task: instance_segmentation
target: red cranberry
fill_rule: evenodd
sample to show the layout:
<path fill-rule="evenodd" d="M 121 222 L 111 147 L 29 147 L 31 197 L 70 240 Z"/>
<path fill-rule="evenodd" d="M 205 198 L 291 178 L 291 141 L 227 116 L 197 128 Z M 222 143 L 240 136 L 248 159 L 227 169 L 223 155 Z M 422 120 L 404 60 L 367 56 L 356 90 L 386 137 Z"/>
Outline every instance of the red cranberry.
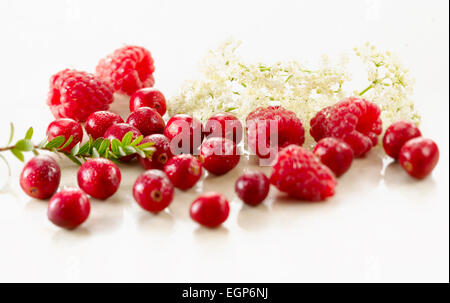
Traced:
<path fill-rule="evenodd" d="M 193 156 L 189 154 L 183 154 L 175 156 L 168 161 L 164 168 L 164 171 L 169 179 L 175 187 L 182 190 L 186 190 L 191 188 L 198 182 L 202 175 L 202 166 L 200 162 Z"/>
<path fill-rule="evenodd" d="M 219 193 L 213 192 L 210 192 L 203 194 L 193 201 L 190 208 L 190 215 L 193 220 L 204 226 L 213 228 L 218 226 L 225 222 L 229 215 L 229 203 L 226 198 L 226 197 Z"/>
<path fill-rule="evenodd" d="M 240 155 L 238 152 L 236 144 L 232 141 L 225 138 L 219 138 L 216 137 L 208 139 L 203 142 L 200 148 L 200 154 L 199 158 L 202 163 L 204 168 L 211 173 L 217 175 L 221 175 L 226 173 L 232 169 L 238 164 L 240 159 Z"/>
<path fill-rule="evenodd" d="M 401 165 L 406 171 L 410 175 L 418 179 L 422 179 L 428 176 L 432 171 L 437 164 L 439 159 L 439 151 L 438 147 L 435 142 L 430 139 L 419 137 L 410 140 L 404 144 L 399 153 L 399 161 Z"/>
<path fill-rule="evenodd" d="M 188 115 L 183 114 L 179 114 L 170 118 L 168 122 L 164 131 L 164 135 L 171 141 L 172 154 L 189 153 L 193 153 L 197 150 L 201 143 L 203 138 L 203 127 L 201 122 L 194 118 Z"/>
<path fill-rule="evenodd" d="M 269 180 L 265 174 L 261 172 L 254 171 L 252 172 L 248 172 L 240 176 L 237 180 L 235 184 L 235 190 L 240 199 L 247 204 L 255 206 L 261 203 L 267 196 L 269 192 L 270 186 Z"/>
<path fill-rule="evenodd" d="M 118 124 L 114 124 L 108 128 L 104 135 L 105 138 L 111 141 L 114 139 L 121 141 L 126 134 L 131 131 L 132 133 L 132 138 L 133 140 L 140 136 L 141 136 L 141 132 L 136 128 L 128 124 L 124 123 L 116 123 Z M 125 156 L 120 158 L 120 161 L 124 162 L 128 162 L 132 160 L 136 157 L 136 153 L 131 155 Z"/>
<path fill-rule="evenodd" d="M 421 136 L 421 132 L 415 124 L 409 121 L 397 121 L 392 124 L 386 131 L 383 138 L 383 146 L 386 154 L 397 160 L 400 150 L 405 143 L 411 139 Z"/>
<path fill-rule="evenodd" d="M 149 107 L 154 109 L 162 116 L 166 113 L 166 101 L 164 96 L 159 90 L 152 88 L 144 88 L 137 91 L 131 96 L 129 105 L 130 113 L 142 107 Z"/>
<path fill-rule="evenodd" d="M 139 162 L 143 168 L 148 169 L 158 169 L 163 170 L 164 166 L 167 162 L 173 155 L 171 152 L 169 140 L 163 135 L 159 134 L 154 134 L 149 136 L 148 136 L 143 139 L 140 144 L 149 143 L 147 142 L 152 142 L 155 144 L 151 147 L 155 149 L 155 150 L 151 157 L 152 158 L 144 158 L 140 157 L 138 158 Z"/>
<path fill-rule="evenodd" d="M 142 107 L 131 113 L 127 120 L 127 123 L 136 128 L 145 136 L 158 133 L 161 134 L 164 132 L 165 125 L 164 121 L 159 113 L 155 110 L 151 108 L 146 107 Z"/>
<path fill-rule="evenodd" d="M 237 145 L 242 139 L 243 130 L 242 125 L 238 118 L 231 114 L 227 113 L 218 113 L 209 118 L 205 125 L 204 129 L 205 129 L 204 133 L 206 138 L 215 137 L 222 137 L 231 140 Z"/>
<path fill-rule="evenodd" d="M 123 123 L 123 120 L 118 114 L 107 111 L 98 111 L 93 113 L 87 118 L 85 126 L 86 131 L 92 138 L 96 139 L 100 137 L 103 137 L 107 129 L 112 125 L 118 123 Z"/>
<path fill-rule="evenodd" d="M 166 176 L 162 171 L 151 169 L 153 170 L 148 170 L 139 176 L 136 181 L 133 188 L 133 195 L 138 204 L 145 210 L 156 213 L 161 211 L 170 205 L 173 199 L 174 187 Z"/>
<path fill-rule="evenodd" d="M 353 150 L 348 144 L 343 141 L 339 139 L 329 137 L 320 140 L 315 147 L 313 151 L 315 155 L 319 158 L 321 162 L 327 166 L 334 172 L 336 176 L 340 176 L 346 172 L 350 167 L 352 163 L 354 156 Z"/>
<path fill-rule="evenodd" d="M 61 176 L 60 167 L 54 159 L 45 155 L 41 155 L 33 158 L 27 162 L 22 171 L 20 177 L 20 186 L 26 194 L 34 198 L 41 199 L 48 199 L 55 193 L 59 185 Z"/>
<path fill-rule="evenodd" d="M 47 129 L 47 135 L 49 142 L 59 136 L 64 136 L 66 140 L 64 143 L 72 136 L 73 136 L 72 142 L 68 146 L 64 148 L 64 151 L 70 152 L 74 146 L 78 143 L 82 141 L 83 135 L 83 130 L 80 124 L 76 121 L 72 119 L 66 118 L 60 118 L 50 123 Z"/>
<path fill-rule="evenodd" d="M 55 194 L 51 199 L 48 205 L 48 217 L 51 222 L 60 227 L 68 229 L 73 229 L 80 225 L 88 218 L 90 211 L 90 202 L 88 196 L 79 189 L 69 188 Z"/>
<path fill-rule="evenodd" d="M 113 195 L 119 187 L 121 180 L 121 173 L 116 164 L 107 159 L 101 158 L 94 159 L 91 159 L 82 164 L 78 172 L 77 178 L 79 187 L 86 193 L 95 198 L 104 200 Z"/>

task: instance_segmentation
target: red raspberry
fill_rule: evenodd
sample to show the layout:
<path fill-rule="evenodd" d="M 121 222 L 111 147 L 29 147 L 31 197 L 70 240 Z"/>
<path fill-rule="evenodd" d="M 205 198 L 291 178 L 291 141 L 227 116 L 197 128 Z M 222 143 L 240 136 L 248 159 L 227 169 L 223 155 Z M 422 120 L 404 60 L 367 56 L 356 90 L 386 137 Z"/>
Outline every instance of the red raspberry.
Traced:
<path fill-rule="evenodd" d="M 227 113 L 218 113 L 209 118 L 205 125 L 204 130 L 204 134 L 206 138 L 213 137 L 221 137 L 226 138 L 233 141 L 235 144 L 239 144 L 242 139 L 243 133 L 242 125 L 238 118 L 231 114 Z"/>
<path fill-rule="evenodd" d="M 183 114 L 179 114 L 170 118 L 165 127 L 164 134 L 171 142 L 172 154 L 188 153 L 192 153 L 196 152 L 201 143 L 203 139 L 203 126 L 201 122 L 195 118 L 188 115 Z"/>
<path fill-rule="evenodd" d="M 386 154 L 397 160 L 400 150 L 405 143 L 411 139 L 421 136 L 421 132 L 415 124 L 409 121 L 397 121 L 392 124 L 386 131 L 383 138 L 383 146 Z"/>
<path fill-rule="evenodd" d="M 221 175 L 226 173 L 235 167 L 239 163 L 240 159 L 240 155 L 237 148 L 236 144 L 232 141 L 225 138 L 212 137 L 206 140 L 201 144 L 200 149 L 200 154 L 199 158 L 202 163 L 204 168 L 211 173 L 217 175 Z"/>
<path fill-rule="evenodd" d="M 291 144 L 302 145 L 305 139 L 304 132 L 301 120 L 291 111 L 287 110 L 280 106 L 270 106 L 266 108 L 258 108 L 249 114 L 246 119 L 247 134 L 249 148 L 261 158 L 267 158 L 269 155 L 269 151 L 274 149 L 277 151 Z M 271 129 L 271 120 L 277 127 L 277 133 L 274 133 L 276 129 Z M 278 137 L 278 142 L 274 142 L 276 134 Z M 269 150 L 261 150 L 260 147 L 265 147 Z"/>
<path fill-rule="evenodd" d="M 329 168 L 324 165 L 317 159 L 313 153 L 301 147 L 294 145 L 290 145 L 279 152 L 277 161 L 273 168 L 272 174 L 269 181 L 281 191 L 288 193 L 291 197 L 303 200 L 314 201 L 320 201 L 334 195 L 334 189 L 337 184 L 334 175 Z"/>
<path fill-rule="evenodd" d="M 212 228 L 216 227 L 220 225 L 225 222 L 229 215 L 230 208 L 229 207 L 229 203 L 226 198 L 226 197 L 219 193 L 213 192 L 209 192 L 204 194 L 203 194 L 193 201 L 190 208 L 190 215 L 193 220 L 204 226 Z"/>
<path fill-rule="evenodd" d="M 96 111 L 107 110 L 113 101 L 113 89 L 109 84 L 92 74 L 74 70 L 65 69 L 52 76 L 50 80 L 50 88 L 47 103 L 51 110 L 55 118 L 70 118 L 81 122 L 85 121 L 90 114 Z"/>
<path fill-rule="evenodd" d="M 79 123 L 74 120 L 67 118 L 62 118 L 54 121 L 50 123 L 47 129 L 46 135 L 47 135 L 49 142 L 59 136 L 65 136 L 65 141 L 63 145 L 68 141 L 71 135 L 73 138 L 71 142 L 68 146 L 63 149 L 66 152 L 70 152 L 74 146 L 78 143 L 82 141 L 83 137 L 83 131 L 82 127 Z"/>
<path fill-rule="evenodd" d="M 127 120 L 127 123 L 135 127 L 145 136 L 158 133 L 162 134 L 164 131 L 165 123 L 160 114 L 155 110 L 151 108 L 147 107 L 142 107 L 131 113 Z"/>
<path fill-rule="evenodd" d="M 132 133 L 132 138 L 133 140 L 142 135 L 139 130 L 132 126 L 128 124 L 124 123 L 118 123 L 110 126 L 104 135 L 105 139 L 107 139 L 111 141 L 114 139 L 121 141 L 126 134 L 131 131 Z M 128 162 L 132 160 L 136 157 L 136 154 L 131 154 L 133 155 L 128 155 L 120 158 L 120 161 L 124 162 Z"/>
<path fill-rule="evenodd" d="M 382 131 L 380 115 L 380 108 L 375 104 L 364 99 L 355 97 L 349 97 L 333 105 L 320 110 L 310 122 L 311 128 L 310 133 L 317 142 L 321 139 L 327 137 L 333 137 L 342 139 L 352 147 L 355 157 L 359 157 L 365 155 L 371 148 L 377 144 L 378 138 Z"/>
<path fill-rule="evenodd" d="M 422 179 L 428 176 L 432 171 L 437 164 L 439 159 L 439 150 L 437 145 L 433 140 L 421 137 L 419 137 L 410 140 L 404 144 L 399 153 L 398 159 L 401 166 L 405 169 L 407 173 L 413 177 L 418 179 Z"/>
<path fill-rule="evenodd" d="M 338 177 L 345 173 L 350 167 L 352 163 L 354 157 L 352 148 L 348 144 L 343 141 L 339 139 L 329 137 L 320 140 L 315 147 L 313 152 L 320 160 L 324 164 L 334 172 L 337 177 Z"/>
<path fill-rule="evenodd" d="M 154 88 L 144 88 L 135 92 L 131 97 L 129 102 L 129 106 L 130 112 L 132 112 L 139 108 L 144 107 L 149 107 L 155 109 L 162 117 L 166 112 L 166 100 L 163 94 L 158 90 Z"/>
<path fill-rule="evenodd" d="M 174 187 L 164 173 L 159 170 L 148 170 L 140 175 L 137 179 L 133 187 L 133 195 L 138 204 L 145 210 L 156 213 L 161 211 L 170 205 L 173 199 Z"/>
<path fill-rule="evenodd" d="M 107 159 L 99 158 L 91 159 L 84 162 L 78 171 L 77 178 L 79 187 L 86 193 L 95 198 L 105 200 L 114 194 L 119 187 L 121 180 L 121 173 L 116 164 Z"/>
<path fill-rule="evenodd" d="M 31 197 L 39 199 L 46 199 L 51 197 L 56 191 L 60 183 L 61 174 L 59 165 L 57 163 L 52 157 L 41 155 L 33 158 L 27 162 L 22 171 L 20 177 L 20 185 L 24 192 Z"/>
<path fill-rule="evenodd" d="M 116 50 L 105 58 L 100 60 L 96 68 L 96 73 L 99 77 L 112 84 L 114 90 L 128 95 L 132 95 L 136 91 L 142 88 L 148 87 L 152 87 L 154 83 L 153 73 L 155 69 L 153 59 L 149 51 L 142 47 L 138 46 L 125 46 Z"/>
<path fill-rule="evenodd" d="M 155 149 L 155 150 L 151 157 L 152 158 L 144 158 L 140 157 L 138 158 L 139 162 L 143 168 L 148 169 L 156 169 L 163 170 L 164 166 L 167 162 L 173 155 L 170 149 L 170 144 L 168 139 L 164 135 L 158 134 L 155 134 L 148 136 L 143 139 L 140 144 L 151 142 L 155 144 L 151 147 Z"/>
<path fill-rule="evenodd" d="M 95 139 L 100 138 L 98 137 L 103 137 L 107 129 L 112 125 L 116 123 L 124 123 L 123 119 L 117 114 L 107 111 L 98 111 L 91 114 L 87 119 L 85 125 L 86 132 Z"/>
<path fill-rule="evenodd" d="M 90 202 L 88 196 L 79 189 L 72 188 L 68 188 L 59 192 L 52 197 L 48 205 L 48 217 L 51 222 L 60 227 L 68 229 L 73 229 L 80 225 L 88 218 L 90 211 Z"/>
<path fill-rule="evenodd" d="M 199 160 L 198 160 L 193 156 L 189 154 L 183 154 L 172 157 L 167 163 L 164 168 L 164 171 L 169 179 L 175 187 L 182 190 L 186 190 L 192 188 L 200 179 L 202 175 L 202 166 Z"/>
<path fill-rule="evenodd" d="M 264 173 L 255 171 L 251 172 L 248 172 L 240 176 L 237 180 L 235 184 L 235 190 L 240 199 L 247 204 L 254 206 L 259 205 L 267 196 L 269 192 L 270 186 L 269 180 Z"/>

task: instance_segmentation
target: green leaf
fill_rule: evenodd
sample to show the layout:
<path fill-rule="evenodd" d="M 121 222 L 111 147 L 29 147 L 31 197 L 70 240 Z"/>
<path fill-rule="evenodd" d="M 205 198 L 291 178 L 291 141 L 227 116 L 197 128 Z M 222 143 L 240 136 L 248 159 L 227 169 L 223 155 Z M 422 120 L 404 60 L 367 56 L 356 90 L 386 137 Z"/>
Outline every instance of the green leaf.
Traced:
<path fill-rule="evenodd" d="M 26 139 L 20 139 L 16 144 L 16 145 L 15 149 L 26 152 L 31 151 L 34 149 L 33 144 L 30 140 Z"/>
<path fill-rule="evenodd" d="M 127 155 L 121 146 L 118 146 L 118 154 L 122 157 L 123 157 Z"/>
<path fill-rule="evenodd" d="M 98 153 L 101 155 L 105 154 L 105 153 L 109 148 L 110 144 L 109 140 L 104 140 L 100 146 L 98 150 Z"/>
<path fill-rule="evenodd" d="M 33 135 L 33 129 L 31 126 L 27 131 L 25 137 L 25 139 L 31 140 Z"/>
<path fill-rule="evenodd" d="M 143 140 L 144 136 L 142 135 L 138 137 L 131 142 L 131 146 L 135 147 L 136 146 Z"/>
<path fill-rule="evenodd" d="M 79 161 L 80 160 L 71 154 L 64 154 L 66 157 L 76 164 L 80 166 L 83 164 Z"/>
<path fill-rule="evenodd" d="M 70 145 L 73 140 L 73 136 L 71 135 L 67 141 L 60 147 L 58 148 L 61 150 L 65 149 L 66 147 Z"/>
<path fill-rule="evenodd" d="M 130 145 L 130 144 L 132 140 L 133 133 L 130 131 L 125 134 L 125 135 L 122 139 L 122 147 L 124 147 Z"/>
<path fill-rule="evenodd" d="M 228 108 L 224 111 L 226 112 L 230 112 L 238 108 L 235 107 L 231 107 L 229 108 Z"/>
<path fill-rule="evenodd" d="M 137 149 L 136 152 L 140 157 L 145 158 L 146 158 L 146 156 L 145 152 L 139 149 Z"/>
<path fill-rule="evenodd" d="M 79 149 L 76 154 L 77 155 L 84 155 L 89 152 L 90 148 L 90 144 L 92 143 L 88 142 L 86 143 L 80 147 L 79 148 Z M 78 145 L 81 143 L 76 144 Z M 74 149 L 76 147 L 75 145 Z M 73 149 L 72 150 L 73 152 Z"/>
<path fill-rule="evenodd" d="M 80 149 L 80 146 L 81 142 L 78 142 L 71 150 L 70 154 L 74 156 L 76 156 L 78 153 Z"/>
<path fill-rule="evenodd" d="M 113 153 L 118 154 L 119 152 L 119 148 L 121 144 L 121 142 L 117 139 L 113 139 L 111 143 L 111 148 L 113 152 Z"/>
<path fill-rule="evenodd" d="M 1 154 L 0 153 L 0 158 L 4 161 L 7 167 L 8 171 L 8 176 L 11 176 L 11 169 L 9 164 L 6 158 L 6 157 Z"/>
<path fill-rule="evenodd" d="M 98 158 L 100 157 L 99 153 L 95 147 L 93 147 L 92 154 L 93 158 Z"/>
<path fill-rule="evenodd" d="M 136 149 L 131 146 L 126 146 L 125 145 L 124 150 L 128 155 L 136 153 Z"/>
<path fill-rule="evenodd" d="M 9 146 L 12 142 L 14 135 L 14 125 L 11 121 L 10 123 L 10 135 L 7 146 Z"/>
<path fill-rule="evenodd" d="M 94 148 L 98 150 L 101 145 L 105 139 L 103 138 L 97 138 L 93 143 L 92 148 Z"/>
<path fill-rule="evenodd" d="M 21 162 L 24 162 L 24 157 L 23 153 L 19 150 L 16 149 L 12 149 L 11 151 L 14 156 L 18 158 Z"/>
<path fill-rule="evenodd" d="M 65 137 L 63 136 L 58 136 L 49 142 L 44 145 L 44 147 L 48 149 L 59 148 L 65 141 Z"/>
<path fill-rule="evenodd" d="M 45 143 L 48 143 L 48 137 L 47 137 L 38 144 L 38 148 L 40 149 L 45 148 L 43 147 L 47 144 Z"/>
<path fill-rule="evenodd" d="M 38 156 L 40 153 L 39 154 L 38 150 L 34 149 L 32 151 L 35 156 Z"/>
<path fill-rule="evenodd" d="M 154 142 L 147 142 L 142 144 L 138 146 L 137 147 L 137 148 L 142 149 L 153 146 L 154 144 Z"/>

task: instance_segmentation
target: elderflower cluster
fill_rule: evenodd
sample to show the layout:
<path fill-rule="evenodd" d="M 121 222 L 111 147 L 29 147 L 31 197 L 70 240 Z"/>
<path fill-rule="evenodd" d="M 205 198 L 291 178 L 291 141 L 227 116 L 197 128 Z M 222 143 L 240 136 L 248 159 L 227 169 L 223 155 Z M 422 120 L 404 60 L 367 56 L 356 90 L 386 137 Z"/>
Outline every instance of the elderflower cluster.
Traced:
<path fill-rule="evenodd" d="M 247 115 L 259 106 L 280 105 L 296 113 L 303 122 L 306 132 L 309 136 L 309 120 L 321 109 L 351 95 L 343 90 L 343 84 L 349 82 L 351 78 L 347 69 L 348 59 L 344 56 L 340 62 L 333 64 L 327 56 L 323 56 L 317 68 L 310 68 L 295 60 L 274 63 L 270 65 L 258 62 L 254 63 L 246 62 L 235 53 L 241 41 L 227 40 L 216 49 L 209 52 L 202 62 L 200 68 L 201 78 L 185 82 L 177 95 L 169 100 L 169 115 L 183 113 L 192 115 L 204 121 L 217 112 L 231 112 L 244 122 Z M 364 47 L 354 49 L 356 53 L 368 66 L 368 79 L 371 84 L 366 90 L 361 92 L 364 96 L 380 105 L 383 111 L 382 116 L 385 126 L 398 119 L 411 119 L 418 121 L 418 116 L 415 112 L 413 103 L 409 98 L 412 91 L 412 82 L 408 76 L 408 72 L 402 67 L 394 56 L 389 53 L 381 53 L 367 43 Z M 307 137 L 307 143 L 313 142 L 311 138 Z"/>

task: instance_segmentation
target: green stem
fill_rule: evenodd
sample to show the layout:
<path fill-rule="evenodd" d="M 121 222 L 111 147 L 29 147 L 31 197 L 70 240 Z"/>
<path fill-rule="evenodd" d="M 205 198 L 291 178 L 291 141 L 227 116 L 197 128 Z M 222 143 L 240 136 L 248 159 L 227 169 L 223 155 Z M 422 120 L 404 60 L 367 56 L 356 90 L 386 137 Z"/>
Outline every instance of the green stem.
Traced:
<path fill-rule="evenodd" d="M 371 83 L 370 85 L 361 92 L 360 91 L 359 96 L 361 96 L 371 89 L 373 88 L 374 83 Z"/>

